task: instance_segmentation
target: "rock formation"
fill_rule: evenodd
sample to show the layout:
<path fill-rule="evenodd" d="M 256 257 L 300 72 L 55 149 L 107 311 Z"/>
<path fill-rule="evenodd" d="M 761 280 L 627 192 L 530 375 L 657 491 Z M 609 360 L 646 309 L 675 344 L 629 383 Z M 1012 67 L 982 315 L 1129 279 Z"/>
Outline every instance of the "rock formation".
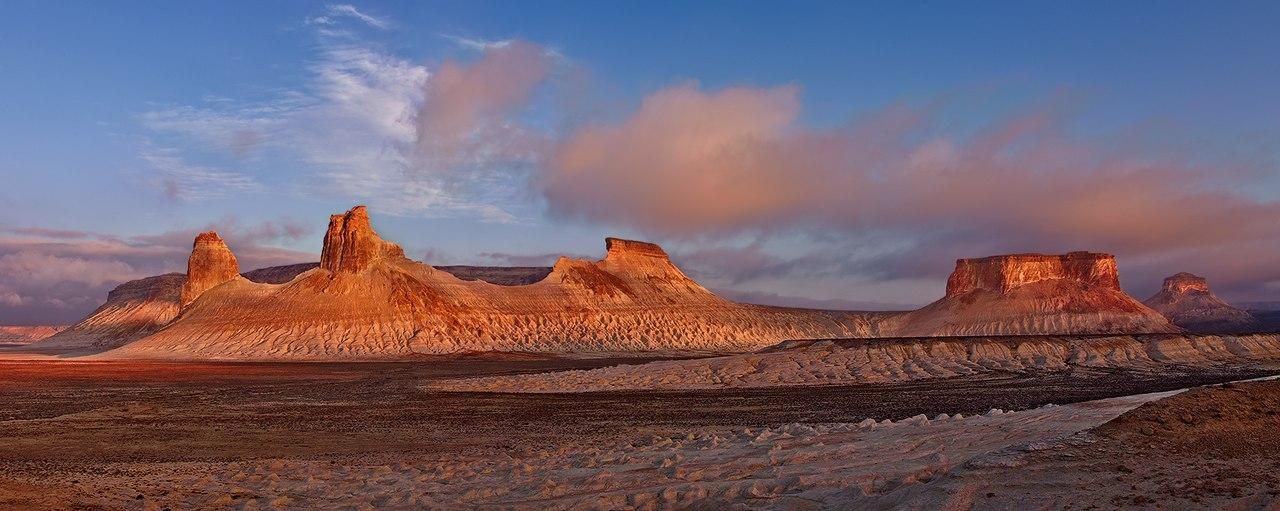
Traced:
<path fill-rule="evenodd" d="M 1211 332 L 1231 332 L 1251 329 L 1257 325 L 1255 318 L 1248 312 L 1231 306 L 1217 297 L 1210 290 L 1206 279 L 1190 273 L 1182 272 L 1165 279 L 1161 290 L 1143 303 L 1160 313 L 1178 326 L 1192 331 Z"/>
<path fill-rule="evenodd" d="M 1079 252 L 1058 256 L 1026 254 L 958 261 L 943 299 L 913 312 L 851 312 L 798 309 L 736 303 L 717 296 L 684 274 L 657 244 L 607 237 L 604 257 L 597 261 L 561 257 L 552 268 L 434 267 L 406 258 L 398 245 L 383 240 L 373 228 L 364 206 L 330 218 L 319 262 L 255 270 L 237 277 L 234 257 L 214 233 L 202 234 L 195 242 L 187 276 L 174 274 L 122 284 L 98 312 L 60 335 L 82 350 L 121 347 L 101 356 L 194 359 L 398 359 L 417 355 L 481 351 L 579 352 L 752 351 L 786 340 L 918 336 L 1176 332 L 1176 326 L 1121 291 L 1113 256 Z"/>
<path fill-rule="evenodd" d="M 858 337 L 878 334 L 875 324 L 886 314 L 802 310 L 739 304 L 720 298 L 686 276 L 656 244 L 611 238 L 606 241 L 606 256 L 598 261 L 561 258 L 540 281 L 518 285 L 498 285 L 475 278 L 480 274 L 528 279 L 508 272 L 456 270 L 466 278 L 405 258 L 397 245 L 382 240 L 370 224 L 366 209 L 358 206 L 345 214 L 332 216 L 325 236 L 320 265 L 283 284 L 265 284 L 237 278 L 208 290 L 165 329 L 107 355 L 125 357 L 256 359 L 382 359 L 461 351 L 628 352 L 679 350 L 739 351 L 756 349 L 789 338 Z"/>
<path fill-rule="evenodd" d="M 333 274 L 344 273 L 357 273 L 367 269 L 378 261 L 390 258 L 395 259 L 404 259 L 404 252 L 398 245 L 382 240 L 372 228 L 365 206 L 356 206 L 344 214 L 332 215 L 325 236 L 320 262 L 320 267 Z"/>
<path fill-rule="evenodd" d="M 247 273 L 240 279 L 236 259 L 218 234 L 206 231 L 195 238 L 192 252 L 188 260 L 188 274 L 173 273 L 126 282 L 109 292 L 106 302 L 84 319 L 56 334 L 32 344 L 32 348 L 47 352 L 73 355 L 99 352 L 126 344 L 156 332 L 176 319 L 183 309 L 204 293 L 224 283 L 237 280 L 260 282 L 287 282 L 303 271 L 315 268 L 315 263 L 266 268 Z"/>
<path fill-rule="evenodd" d="M 898 318 L 897 328 L 890 328 L 903 336 L 1134 333 L 1174 332 L 1178 330 L 1160 315 L 1121 291 L 1115 258 L 1108 254 L 1074 252 L 1063 255 L 1019 254 L 959 260 L 948 281 L 945 298 Z"/>
<path fill-rule="evenodd" d="M 236 258 L 220 236 L 214 231 L 200 233 L 194 240 L 192 252 L 188 260 L 187 277 L 182 289 L 181 302 L 184 306 L 190 303 L 207 290 L 225 282 L 238 278 L 239 272 Z"/>

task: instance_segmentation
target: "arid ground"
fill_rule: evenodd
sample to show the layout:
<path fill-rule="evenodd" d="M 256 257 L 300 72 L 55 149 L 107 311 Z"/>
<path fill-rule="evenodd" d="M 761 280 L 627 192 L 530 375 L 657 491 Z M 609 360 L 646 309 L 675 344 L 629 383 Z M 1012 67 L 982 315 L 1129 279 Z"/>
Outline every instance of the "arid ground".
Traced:
<path fill-rule="evenodd" d="M 719 508 L 728 503 L 744 508 L 904 505 L 928 508 L 962 493 L 978 508 L 1013 505 L 1001 487 L 1017 477 L 974 461 L 1021 445 L 1054 442 L 1102 424 L 1140 404 L 1164 395 L 1095 401 L 1269 375 L 1275 368 L 1201 370 L 1177 374 L 1076 369 L 1044 375 L 1003 374 L 898 383 L 788 388 L 517 394 L 424 391 L 423 383 L 448 378 L 556 370 L 642 362 L 636 359 L 501 359 L 466 357 L 399 363 L 218 363 L 2 361 L 0 374 L 0 508 L 99 509 L 460 507 L 507 508 Z M 1236 494 L 1265 496 L 1275 477 L 1230 470 L 1231 456 L 1256 456 L 1257 448 L 1203 454 L 1194 443 L 1124 442 L 1126 456 L 1103 462 L 1105 442 L 1071 447 L 1108 469 L 1108 486 L 1154 469 L 1151 481 L 1122 485 L 1084 500 L 1053 500 L 1086 488 L 1047 483 L 1036 491 L 1046 506 L 1089 501 L 1102 507 L 1161 502 L 1210 502 Z M 1193 487 L 1178 482 L 1177 466 L 1200 463 L 1201 455 L 1228 459 L 1215 473 L 1211 460 Z M 1116 438 L 1151 437 L 1131 420 L 1110 429 Z M 1165 465 L 1144 466 L 1140 459 L 1153 449 L 1171 456 Z M 982 476 L 982 484 L 957 486 L 955 480 Z M 1229 483 L 1243 476 L 1258 488 Z M 1275 422 L 1275 407 L 1258 413 Z M 1191 425 L 1205 412 L 1191 409 Z M 1271 475 L 1277 466 L 1257 467 Z"/>

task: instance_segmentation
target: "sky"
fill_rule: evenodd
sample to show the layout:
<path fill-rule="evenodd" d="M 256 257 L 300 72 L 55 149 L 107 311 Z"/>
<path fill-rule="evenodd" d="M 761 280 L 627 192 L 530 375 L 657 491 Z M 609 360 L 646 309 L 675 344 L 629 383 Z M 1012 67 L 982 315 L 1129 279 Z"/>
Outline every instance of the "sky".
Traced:
<path fill-rule="evenodd" d="M 1163 277 L 1183 270 L 1201 274 L 1229 302 L 1280 300 L 1280 19 L 1276 2 L 547 2 L 5 2 L 0 24 L 0 324 L 66 324 L 94 309 L 119 282 L 182 270 L 195 232 L 217 229 L 246 269 L 316 260 L 328 214 L 366 203 L 381 234 L 429 264 L 548 265 L 559 255 L 599 258 L 606 235 L 659 241 L 688 273 L 728 297 L 760 303 L 831 308 L 890 309 L 914 307 L 941 297 L 955 259 L 1018 252 L 1098 251 L 1117 254 L 1124 288 L 1141 299 L 1157 291 Z"/>

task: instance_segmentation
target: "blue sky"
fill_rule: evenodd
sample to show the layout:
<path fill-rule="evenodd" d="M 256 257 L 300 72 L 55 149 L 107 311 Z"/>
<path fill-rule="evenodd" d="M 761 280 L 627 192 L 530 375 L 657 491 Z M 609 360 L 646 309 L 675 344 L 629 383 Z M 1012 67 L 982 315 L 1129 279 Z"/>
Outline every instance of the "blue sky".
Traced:
<path fill-rule="evenodd" d="M 1265 225 L 1222 237 L 1202 233 L 1221 222 L 1249 226 L 1276 209 L 1280 116 L 1280 5 L 1273 2 L 774 3 L 758 2 L 428 2 L 330 4 L 301 2 L 6 2 L 0 26 L 0 198 L 4 203 L 0 265 L 15 276 L 46 258 L 79 270 L 0 281 L 0 321 L 64 321 L 86 311 L 117 280 L 183 268 L 181 239 L 207 226 L 237 232 L 248 262 L 266 264 L 317 253 L 325 215 L 367 202 L 381 232 L 427 262 L 489 264 L 548 262 L 549 254 L 599 255 L 606 234 L 662 241 L 690 271 L 732 296 L 771 302 L 839 306 L 920 304 L 937 297 L 952 260 L 1002 251 L 1090 249 L 1118 253 L 1126 287 L 1136 294 L 1153 291 L 1162 275 L 1186 269 L 1206 274 L 1230 299 L 1280 299 L 1280 274 L 1264 270 L 1280 241 Z M 1226 199 L 1220 210 L 1182 217 L 1185 207 L 1123 223 L 1114 233 L 1080 208 L 1116 209 L 1108 203 L 1048 203 L 1069 218 L 1029 215 L 1022 209 L 1055 186 L 1098 202 L 1115 198 L 1076 181 L 1077 166 L 1094 178 L 1124 183 L 1135 204 Z M 835 145 L 840 156 L 740 170 L 741 160 L 702 156 L 644 157 L 703 134 L 694 112 L 751 127 L 720 134 L 734 148 L 750 143 L 751 161 L 794 157 Z M 994 182 L 969 194 L 1025 194 L 1026 200 L 991 200 L 991 211 L 974 210 L 983 198 L 953 203 L 898 190 L 914 162 L 936 156 L 949 163 L 932 170 Z M 1030 117 L 1051 119 L 1002 147 L 998 164 L 1021 168 L 997 172 L 974 168 L 982 137 Z M 898 107 L 910 110 L 913 126 L 882 143 L 903 146 L 901 157 L 877 157 L 875 134 L 893 131 Z M 846 197 L 819 186 L 795 187 L 792 197 L 769 197 L 767 182 L 824 181 L 851 189 Z M 705 205 L 727 196 L 762 202 L 761 214 Z M 469 129 L 448 145 L 424 142 L 424 129 Z M 452 65 L 465 84 L 447 96 L 435 82 Z M 590 149 L 633 157 L 582 160 L 566 156 Z M 469 107 L 435 108 L 432 98 Z M 594 126 L 618 134 L 591 139 Z M 506 80 L 510 90 L 489 90 L 487 84 Z M 701 183 L 682 191 L 683 174 Z"/>

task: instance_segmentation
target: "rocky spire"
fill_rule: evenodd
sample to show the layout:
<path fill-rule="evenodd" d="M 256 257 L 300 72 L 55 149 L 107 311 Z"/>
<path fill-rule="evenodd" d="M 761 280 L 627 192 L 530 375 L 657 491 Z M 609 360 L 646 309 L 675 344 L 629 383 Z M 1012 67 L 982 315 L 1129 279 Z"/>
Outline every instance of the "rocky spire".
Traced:
<path fill-rule="evenodd" d="M 237 259 L 222 239 L 215 231 L 202 232 L 194 239 L 192 251 L 188 261 L 187 277 L 182 289 L 181 300 L 184 306 L 190 303 L 206 291 L 220 284 L 236 278 L 239 274 Z"/>
<path fill-rule="evenodd" d="M 321 257 L 320 266 L 333 274 L 342 273 L 356 273 L 362 271 L 378 260 L 388 258 L 404 258 L 403 250 L 398 245 L 382 240 L 372 228 L 366 207 L 360 204 L 345 213 L 332 215 L 325 235 Z"/>

